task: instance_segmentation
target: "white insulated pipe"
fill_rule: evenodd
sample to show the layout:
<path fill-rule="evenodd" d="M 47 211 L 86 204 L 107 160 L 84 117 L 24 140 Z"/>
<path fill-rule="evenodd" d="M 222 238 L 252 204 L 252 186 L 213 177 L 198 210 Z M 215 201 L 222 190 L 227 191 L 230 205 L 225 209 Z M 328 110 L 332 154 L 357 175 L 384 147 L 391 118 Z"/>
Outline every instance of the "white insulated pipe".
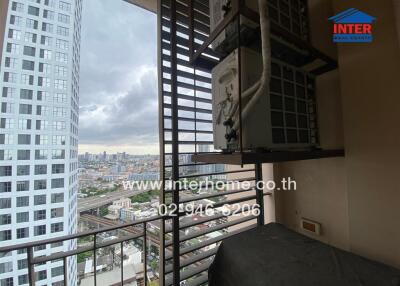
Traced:
<path fill-rule="evenodd" d="M 266 94 L 269 94 L 269 88 L 271 72 L 271 54 L 270 31 L 270 21 L 269 19 L 267 1 L 265 0 L 258 0 L 258 4 L 260 16 L 260 23 L 261 35 L 262 49 L 263 71 L 260 80 L 251 87 L 242 93 L 242 96 L 245 97 L 250 96 L 255 90 L 255 92 L 246 105 L 242 110 L 242 119 L 247 117 L 251 111 L 253 107 L 257 103 L 260 98 Z M 234 124 L 232 128 L 234 130 L 239 130 L 239 119 Z"/>

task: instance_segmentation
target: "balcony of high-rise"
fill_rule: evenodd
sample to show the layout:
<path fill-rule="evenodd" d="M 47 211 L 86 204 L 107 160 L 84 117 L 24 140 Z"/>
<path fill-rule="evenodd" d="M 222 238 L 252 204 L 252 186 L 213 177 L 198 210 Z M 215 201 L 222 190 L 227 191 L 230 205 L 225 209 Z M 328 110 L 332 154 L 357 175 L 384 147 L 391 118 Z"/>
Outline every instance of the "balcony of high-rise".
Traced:
<path fill-rule="evenodd" d="M 400 219 L 398 171 L 399 115 L 398 78 L 400 74 L 400 5 L 397 0 L 374 1 L 292 0 L 0 0 L 0 286 L 33 285 L 69 286 L 82 285 L 183 286 L 312 285 L 387 286 L 400 285 Z"/>

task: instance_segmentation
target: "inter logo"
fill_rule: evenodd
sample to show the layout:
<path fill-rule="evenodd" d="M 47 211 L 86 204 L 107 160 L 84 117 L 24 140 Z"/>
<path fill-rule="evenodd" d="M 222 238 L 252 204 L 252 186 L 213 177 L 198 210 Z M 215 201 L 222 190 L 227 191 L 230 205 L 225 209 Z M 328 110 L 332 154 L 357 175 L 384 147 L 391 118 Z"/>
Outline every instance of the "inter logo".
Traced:
<path fill-rule="evenodd" d="M 351 8 L 329 18 L 330 21 L 331 19 L 334 23 L 333 28 L 333 42 L 344 43 L 365 43 L 372 42 L 373 38 L 372 33 L 372 23 L 376 18 L 354 8 Z"/>

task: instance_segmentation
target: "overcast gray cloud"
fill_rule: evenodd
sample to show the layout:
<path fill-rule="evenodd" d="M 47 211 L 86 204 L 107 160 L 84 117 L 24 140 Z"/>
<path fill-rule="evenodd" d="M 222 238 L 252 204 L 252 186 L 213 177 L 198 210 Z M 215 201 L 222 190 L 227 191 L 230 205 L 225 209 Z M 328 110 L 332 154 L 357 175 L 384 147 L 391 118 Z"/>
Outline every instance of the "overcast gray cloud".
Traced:
<path fill-rule="evenodd" d="M 157 144 L 158 140 L 157 121 L 157 56 L 156 15 L 129 4 L 121 0 L 84 0 L 82 28 L 81 67 L 80 102 L 80 144 L 85 145 L 91 144 L 104 147 L 121 145 L 128 146 L 137 145 L 144 146 Z"/>

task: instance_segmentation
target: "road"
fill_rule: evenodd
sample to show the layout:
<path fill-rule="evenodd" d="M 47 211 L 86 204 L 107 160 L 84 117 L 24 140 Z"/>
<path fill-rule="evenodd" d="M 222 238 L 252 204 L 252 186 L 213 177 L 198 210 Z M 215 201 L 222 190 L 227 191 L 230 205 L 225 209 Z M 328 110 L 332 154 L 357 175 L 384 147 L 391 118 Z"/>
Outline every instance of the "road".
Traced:
<path fill-rule="evenodd" d="M 107 193 L 100 196 L 96 196 L 85 198 L 79 198 L 78 201 L 78 213 L 80 213 L 101 207 L 112 203 L 112 202 L 117 200 L 121 198 L 125 198 L 150 191 L 150 189 L 148 190 L 128 190 L 116 191 Z"/>
<path fill-rule="evenodd" d="M 85 214 L 80 217 L 80 220 L 101 225 L 106 227 L 111 226 L 111 227 L 120 225 L 120 223 L 119 222 L 113 221 L 100 217 L 92 215 Z M 127 227 L 119 229 L 134 234 L 140 234 L 144 231 L 139 227 L 135 227 L 131 226 L 133 227 Z M 159 245 L 159 237 L 151 232 L 147 232 L 148 237 L 154 244 Z"/>

